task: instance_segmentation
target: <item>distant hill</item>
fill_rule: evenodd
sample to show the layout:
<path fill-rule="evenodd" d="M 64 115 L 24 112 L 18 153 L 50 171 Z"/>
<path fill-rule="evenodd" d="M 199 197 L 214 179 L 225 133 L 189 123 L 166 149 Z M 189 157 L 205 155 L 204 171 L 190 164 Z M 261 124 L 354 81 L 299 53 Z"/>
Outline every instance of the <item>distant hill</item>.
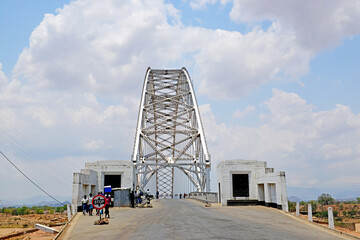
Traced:
<path fill-rule="evenodd" d="M 340 191 L 326 189 L 310 188 L 305 188 L 288 186 L 287 188 L 287 192 L 288 198 L 290 201 L 304 201 L 317 200 L 320 195 L 324 193 L 328 193 L 329 194 L 335 199 L 341 201 L 351 201 L 356 200 L 357 197 L 360 197 L 360 191 L 344 191 L 340 190 Z M 291 197 L 293 200 L 290 200 Z"/>
<path fill-rule="evenodd" d="M 8 199 L 10 200 L 4 199 L 0 199 L 2 204 L 0 207 L 9 207 L 34 206 L 42 206 L 46 205 L 55 207 L 57 206 L 61 206 L 60 204 L 47 196 L 34 196 L 29 198 L 23 199 Z M 65 205 L 71 202 L 71 197 L 67 196 L 53 196 Z"/>
<path fill-rule="evenodd" d="M 325 192 L 324 191 L 320 189 L 316 188 L 308 188 L 294 187 L 288 186 L 287 189 L 287 195 L 290 196 L 295 197 L 299 200 L 297 201 L 304 201 L 317 200 L 318 196 Z"/>
<path fill-rule="evenodd" d="M 333 196 L 332 194 L 333 198 L 334 198 L 338 200 L 349 201 L 353 201 L 358 199 L 355 198 L 360 197 L 360 191 L 341 191 L 343 192 L 335 193 Z"/>
<path fill-rule="evenodd" d="M 290 196 L 289 198 L 288 196 L 288 201 L 295 202 L 301 202 L 302 200 L 294 196 Z"/>

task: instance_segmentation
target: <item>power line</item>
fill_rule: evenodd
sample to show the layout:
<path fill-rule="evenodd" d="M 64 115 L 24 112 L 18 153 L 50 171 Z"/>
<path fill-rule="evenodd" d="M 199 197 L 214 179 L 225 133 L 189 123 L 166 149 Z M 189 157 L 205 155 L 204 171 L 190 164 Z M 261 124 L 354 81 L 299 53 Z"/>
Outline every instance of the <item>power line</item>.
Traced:
<path fill-rule="evenodd" d="M 57 202 L 61 205 L 63 205 L 63 203 L 62 203 L 58 200 L 52 196 L 44 190 L 38 185 L 33 181 L 24 173 L 5 155 L 2 151 L 0 151 L 1 155 L 15 167 L 19 172 L 33 184 L 39 189 L 51 198 Z"/>

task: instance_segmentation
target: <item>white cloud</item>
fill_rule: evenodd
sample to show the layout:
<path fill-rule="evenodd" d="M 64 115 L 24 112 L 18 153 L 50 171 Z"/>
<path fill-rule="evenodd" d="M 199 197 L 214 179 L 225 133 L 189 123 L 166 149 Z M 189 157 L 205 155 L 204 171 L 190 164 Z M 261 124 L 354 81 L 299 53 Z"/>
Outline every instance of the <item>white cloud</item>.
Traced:
<path fill-rule="evenodd" d="M 84 146 L 86 148 L 84 149 L 91 150 L 96 150 L 103 146 L 104 145 L 103 141 L 99 140 L 101 141 L 91 140 L 93 141 L 86 142 Z"/>
<path fill-rule="evenodd" d="M 342 185 L 343 189 L 351 187 L 351 179 L 355 179 L 360 169 L 359 161 L 360 157 L 359 145 L 360 135 L 360 114 L 355 114 L 346 106 L 338 105 L 332 110 L 316 112 L 313 106 L 309 104 L 297 94 L 274 89 L 272 97 L 265 103 L 271 113 L 266 114 L 260 127 L 250 127 L 238 125 L 227 125 L 223 123 L 217 123 L 209 105 L 201 108 L 202 117 L 206 136 L 211 136 L 208 141 L 213 167 L 221 160 L 228 159 L 254 159 L 264 161 L 268 161 L 268 165 L 279 170 L 286 170 L 289 185 L 304 187 L 310 187 L 314 186 L 326 188 L 333 182 L 334 176 L 347 176 L 347 185 Z"/>
<path fill-rule="evenodd" d="M 130 1 L 119 3 L 110 0 L 107 4 L 85 0 L 73 2 L 62 9 L 56 16 L 47 14 L 42 22 L 33 32 L 30 39 L 30 46 L 23 51 L 14 70 L 14 78 L 33 84 L 42 89 L 52 89 L 58 91 L 83 91 L 102 96 L 110 96 L 125 99 L 136 97 L 141 90 L 141 80 L 147 67 L 151 66 L 155 68 L 178 67 L 185 63 L 197 69 L 196 79 L 201 79 L 200 92 L 218 99 L 240 97 L 262 84 L 273 81 L 282 76 L 292 79 L 308 71 L 308 63 L 313 53 L 298 46 L 296 35 L 282 32 L 280 25 L 275 23 L 267 32 L 257 28 L 246 34 L 234 31 L 216 30 L 183 26 L 180 20 L 180 13 L 170 4 L 164 4 L 158 1 Z"/>
<path fill-rule="evenodd" d="M 1 90 L 2 86 L 6 85 L 8 81 L 7 78 L 2 70 L 2 63 L 0 63 L 0 88 Z"/>
<path fill-rule="evenodd" d="M 206 94 L 216 99 L 231 98 L 238 98 L 245 95 L 258 86 L 265 83 L 276 80 L 281 75 L 286 76 L 291 79 L 308 72 L 308 63 L 313 53 L 297 47 L 295 35 L 284 35 L 278 28 L 275 23 L 272 28 L 266 32 L 257 28 L 252 32 L 245 34 L 220 30 L 215 31 L 202 50 L 196 56 L 196 62 L 200 70 L 200 74 L 202 81 L 199 89 L 200 93 Z"/>
<path fill-rule="evenodd" d="M 247 106 L 243 111 L 237 110 L 234 112 L 233 117 L 234 118 L 240 119 L 243 118 L 248 115 L 254 112 L 256 108 L 255 106 Z"/>
<path fill-rule="evenodd" d="M 178 25 L 174 26 L 168 24 L 168 20 L 178 24 L 178 13 L 175 8 L 170 5 L 165 5 L 158 1 L 128 1 L 124 2 L 110 1 L 105 4 L 101 2 L 83 1 L 75 1 L 61 9 L 58 15 L 47 14 L 40 25 L 33 32 L 30 39 L 30 46 L 23 51 L 15 68 L 14 78 L 23 79 L 43 88 L 62 90 L 90 91 L 97 94 L 106 95 L 110 94 L 119 96 L 119 93 L 136 94 L 141 87 L 137 79 L 143 79 L 144 73 L 148 66 L 171 66 L 171 63 L 180 58 L 185 47 L 183 44 L 176 44 Z"/>
<path fill-rule="evenodd" d="M 204 10 L 206 9 L 206 5 L 209 4 L 214 4 L 219 1 L 217 0 L 190 0 L 189 3 L 192 9 L 200 10 Z"/>
<path fill-rule="evenodd" d="M 218 99 L 229 98 L 237 98 L 247 94 L 259 85 L 276 80 L 296 80 L 299 76 L 307 73 L 310 59 L 325 48 L 337 46 L 345 37 L 350 37 L 360 34 L 360 2 L 356 0 L 346 1 L 338 0 L 304 1 L 300 0 L 292 1 L 232 0 L 233 4 L 230 16 L 235 22 L 248 24 L 255 28 L 247 34 L 218 30 L 196 57 L 201 80 L 200 93 L 206 94 Z M 205 8 L 207 4 L 214 4 L 218 1 L 195 0 L 190 1 L 190 5 L 196 8 Z M 262 21 L 269 21 L 272 25 L 266 30 L 257 29 Z M 230 1 L 220 1 L 224 5 Z"/>
<path fill-rule="evenodd" d="M 306 48 L 317 51 L 321 50 L 325 47 L 333 46 L 341 41 L 344 37 L 356 35 L 360 33 L 360 2 L 356 0 L 343 1 L 341 0 L 317 0 L 319 1 L 306 0 L 286 1 L 288 0 L 273 1 L 251 0 L 234 0 L 230 16 L 234 20 L 240 22 L 257 22 L 266 20 L 278 22 L 282 27 L 284 32 L 295 32 L 296 37 L 300 44 Z"/>

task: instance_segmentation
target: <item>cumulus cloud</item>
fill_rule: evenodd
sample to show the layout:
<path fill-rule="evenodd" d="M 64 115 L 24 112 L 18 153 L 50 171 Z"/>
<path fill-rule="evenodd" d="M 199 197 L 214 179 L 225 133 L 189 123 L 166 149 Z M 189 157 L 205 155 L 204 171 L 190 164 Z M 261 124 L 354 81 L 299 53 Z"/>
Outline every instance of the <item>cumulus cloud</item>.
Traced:
<path fill-rule="evenodd" d="M 313 106 L 296 94 L 274 89 L 272 97 L 265 103 L 270 112 L 263 117 L 260 127 L 249 127 L 240 125 L 230 126 L 223 123 L 217 123 L 209 105 L 204 106 L 201 108 L 206 136 L 211 136 L 208 141 L 212 156 L 213 164 L 216 165 L 218 161 L 226 159 L 252 159 L 268 161 L 269 166 L 273 166 L 278 170 L 286 170 L 289 185 L 304 187 L 324 187 L 333 186 L 334 176 L 341 175 L 339 171 L 347 173 L 346 181 L 339 181 L 337 186 L 345 188 L 355 184 L 360 167 L 360 153 L 359 149 L 360 129 L 360 114 L 354 114 L 348 106 L 338 105 L 333 109 L 326 111 L 315 111 Z"/>
<path fill-rule="evenodd" d="M 308 62 L 311 57 L 311 52 L 305 51 L 297 46 L 295 35 L 283 35 L 274 23 L 273 28 L 266 32 L 258 28 L 252 32 L 245 34 L 220 30 L 216 30 L 213 35 L 201 52 L 196 55 L 196 62 L 201 72 L 200 74 L 202 81 L 199 89 L 200 93 L 207 94 L 214 98 L 220 99 L 233 98 L 237 98 L 245 95 L 258 86 L 265 83 L 275 80 L 281 74 L 292 78 L 308 72 Z"/>
<path fill-rule="evenodd" d="M 213 34 L 223 36 L 208 42 L 206 46 L 196 57 L 202 81 L 201 83 L 200 92 L 216 98 L 235 98 L 243 96 L 261 84 L 280 79 L 294 80 L 299 76 L 307 73 L 310 59 L 319 52 L 329 47 L 333 47 L 340 43 L 344 38 L 360 34 L 360 4 L 358 0 L 346 1 L 337 0 L 305 1 L 290 1 L 235 0 L 231 1 L 220 1 L 224 5 L 232 1 L 231 19 L 238 23 L 246 23 L 255 28 L 247 34 L 242 34 L 238 32 L 217 31 Z M 208 4 L 213 4 L 219 1 L 190 1 L 190 5 L 196 8 L 203 8 Z M 259 27 L 263 21 L 270 22 L 270 27 L 264 31 Z"/>
<path fill-rule="evenodd" d="M 178 68 L 185 63 L 198 68 L 196 78 L 200 80 L 200 92 L 217 99 L 241 97 L 260 85 L 276 79 L 282 75 L 291 79 L 307 72 L 312 52 L 298 46 L 296 35 L 282 32 L 280 25 L 275 23 L 267 32 L 257 28 L 247 34 L 222 30 L 213 30 L 183 25 L 180 20 L 180 12 L 171 5 L 156 1 L 130 1 L 122 2 L 110 1 L 106 4 L 84 0 L 73 2 L 60 10 L 57 15 L 47 14 L 31 35 L 29 47 L 23 51 L 14 70 L 14 78 L 34 84 L 39 88 L 59 91 L 89 91 L 98 95 L 117 97 L 126 99 L 138 94 L 145 70 L 149 66 L 157 68 L 174 67 Z"/>
<path fill-rule="evenodd" d="M 8 81 L 7 78 L 2 70 L 2 63 L 0 63 L 0 88 L 1 90 L 2 86 L 6 85 Z"/>
<path fill-rule="evenodd" d="M 206 5 L 209 4 L 214 4 L 218 1 L 216 0 L 190 0 L 189 3 L 191 8 L 198 10 L 202 10 L 206 9 Z"/>
<path fill-rule="evenodd" d="M 42 88 L 61 90 L 74 90 L 89 91 L 103 95 L 121 96 L 119 93 L 137 94 L 141 81 L 148 66 L 171 66 L 171 63 L 180 58 L 185 44 L 177 44 L 177 26 L 172 26 L 169 22 L 179 25 L 176 9 L 158 1 L 128 1 L 124 2 L 110 1 L 106 3 L 83 1 L 75 1 L 61 9 L 57 15 L 47 14 L 41 23 L 33 32 L 30 39 L 30 46 L 23 51 L 13 73 L 15 78 L 33 83 Z"/>
<path fill-rule="evenodd" d="M 326 47 L 333 46 L 341 41 L 344 37 L 356 35 L 360 33 L 360 3 L 356 0 L 345 1 L 339 0 L 322 0 L 314 2 L 310 0 L 302 1 L 304 0 L 288 1 L 284 0 L 278 1 L 246 0 L 234 0 L 230 16 L 234 20 L 238 22 L 276 21 L 282 26 L 284 31 L 295 32 L 297 38 L 301 45 L 307 48 L 318 51 Z"/>
<path fill-rule="evenodd" d="M 245 117 L 255 111 L 256 107 L 254 106 L 247 106 L 243 111 L 237 110 L 234 112 L 233 117 L 234 118 L 240 119 Z"/>

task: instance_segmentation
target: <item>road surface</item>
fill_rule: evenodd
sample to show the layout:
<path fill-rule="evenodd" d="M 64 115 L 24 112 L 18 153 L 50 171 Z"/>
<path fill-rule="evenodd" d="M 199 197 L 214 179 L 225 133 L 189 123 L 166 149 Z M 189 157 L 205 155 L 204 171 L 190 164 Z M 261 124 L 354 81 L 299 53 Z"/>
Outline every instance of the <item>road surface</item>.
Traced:
<path fill-rule="evenodd" d="M 111 209 L 111 216 L 109 225 L 93 225 L 93 222 L 99 218 L 98 216 L 84 216 L 80 213 L 70 227 L 62 234 L 60 239 L 75 239 L 73 240 L 90 239 L 258 239 L 272 239 L 276 240 L 287 239 L 325 239 L 323 240 L 342 239 L 329 232 L 298 221 L 280 212 L 279 210 L 260 206 L 238 207 L 223 207 L 218 205 L 206 208 L 203 203 L 193 200 L 176 199 L 172 200 L 153 200 L 154 208 L 117 208 Z"/>

